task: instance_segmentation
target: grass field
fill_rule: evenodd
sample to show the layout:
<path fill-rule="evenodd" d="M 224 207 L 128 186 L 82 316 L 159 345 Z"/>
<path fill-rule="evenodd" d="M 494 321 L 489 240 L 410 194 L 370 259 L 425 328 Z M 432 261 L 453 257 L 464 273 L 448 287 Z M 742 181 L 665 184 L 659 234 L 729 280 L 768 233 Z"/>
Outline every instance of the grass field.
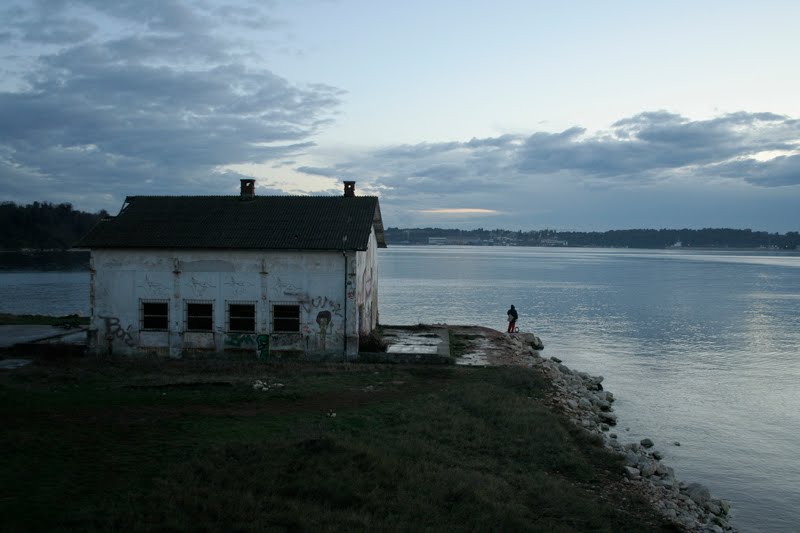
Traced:
<path fill-rule="evenodd" d="M 542 404 L 548 385 L 536 372 L 522 368 L 469 368 L 442 366 L 269 364 L 218 360 L 116 360 L 52 357 L 0 375 L 0 407 L 3 461 L 0 471 L 2 529 L 6 531 L 103 530 L 344 531 L 360 530 L 537 531 L 672 531 L 619 482 L 620 461 L 590 442 Z M 256 379 L 265 383 L 264 391 L 252 388 Z"/>

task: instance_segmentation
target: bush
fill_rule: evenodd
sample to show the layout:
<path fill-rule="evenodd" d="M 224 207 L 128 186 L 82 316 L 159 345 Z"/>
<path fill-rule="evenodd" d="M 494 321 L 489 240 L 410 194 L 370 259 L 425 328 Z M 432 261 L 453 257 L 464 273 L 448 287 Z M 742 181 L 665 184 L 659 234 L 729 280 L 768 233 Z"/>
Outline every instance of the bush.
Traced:
<path fill-rule="evenodd" d="M 377 330 L 373 330 L 369 335 L 359 337 L 359 352 L 371 353 L 386 352 L 389 344 L 383 339 L 381 334 Z"/>

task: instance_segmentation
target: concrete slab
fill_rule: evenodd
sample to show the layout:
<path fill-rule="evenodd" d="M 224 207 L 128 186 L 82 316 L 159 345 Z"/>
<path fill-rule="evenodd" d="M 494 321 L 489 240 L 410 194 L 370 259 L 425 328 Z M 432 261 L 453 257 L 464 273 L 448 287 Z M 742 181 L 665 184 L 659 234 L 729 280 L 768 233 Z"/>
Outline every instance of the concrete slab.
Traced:
<path fill-rule="evenodd" d="M 384 328 L 383 333 L 383 338 L 389 345 L 387 349 L 387 354 L 405 354 L 450 356 L 449 335 L 447 328 L 434 327 L 421 330 L 394 328 Z"/>
<path fill-rule="evenodd" d="M 58 339 L 66 337 L 77 339 L 79 335 L 82 331 L 84 340 L 86 328 L 74 329 L 66 329 L 54 326 L 40 325 L 0 325 L 0 348 L 6 348 L 18 344 L 39 342 L 54 339 Z"/>

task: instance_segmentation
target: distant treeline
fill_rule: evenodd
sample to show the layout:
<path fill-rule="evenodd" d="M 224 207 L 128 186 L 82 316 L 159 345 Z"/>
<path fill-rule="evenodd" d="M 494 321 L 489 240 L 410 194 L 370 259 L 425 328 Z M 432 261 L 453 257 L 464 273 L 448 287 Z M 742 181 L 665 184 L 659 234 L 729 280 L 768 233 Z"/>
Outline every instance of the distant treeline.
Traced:
<path fill-rule="evenodd" d="M 77 242 L 92 227 L 103 217 L 108 216 L 107 212 L 103 211 L 93 214 L 75 210 L 70 203 L 57 204 L 35 202 L 24 206 L 9 202 L 2 202 L 0 206 L 0 250 L 67 250 Z"/>
<path fill-rule="evenodd" d="M 483 245 L 556 246 L 636 248 L 665 248 L 675 246 L 694 248 L 759 248 L 793 250 L 800 246 L 800 233 L 795 231 L 783 234 L 745 229 L 712 228 L 698 229 L 644 229 L 614 230 L 603 232 L 565 232 L 547 229 L 532 231 L 487 230 L 483 229 L 467 230 L 432 228 L 402 228 L 390 227 L 385 232 L 387 244 L 442 244 L 441 239 L 446 239 L 446 244 Z"/>
<path fill-rule="evenodd" d="M 446 239 L 447 244 L 547 246 L 662 248 L 678 245 L 692 248 L 760 248 L 792 250 L 800 248 L 800 235 L 796 231 L 783 234 L 745 229 L 708 228 L 696 230 L 690 229 L 636 229 L 599 232 L 565 232 L 548 229 L 523 232 L 499 229 L 491 230 L 482 229 L 470 230 L 432 228 L 402 228 L 390 227 L 384 232 L 388 244 L 430 244 L 429 239 Z M 4 201 L 0 206 L 0 251 L 27 251 L 17 259 L 24 262 L 33 258 L 32 251 L 64 251 L 69 249 L 102 218 L 109 216 L 105 210 L 95 214 L 74 210 L 70 203 L 55 204 L 35 202 L 24 206 Z M 68 261 L 83 261 L 75 255 L 67 255 Z M 6 262 L 13 256 L 5 254 Z M 47 256 L 47 263 L 54 259 Z"/>

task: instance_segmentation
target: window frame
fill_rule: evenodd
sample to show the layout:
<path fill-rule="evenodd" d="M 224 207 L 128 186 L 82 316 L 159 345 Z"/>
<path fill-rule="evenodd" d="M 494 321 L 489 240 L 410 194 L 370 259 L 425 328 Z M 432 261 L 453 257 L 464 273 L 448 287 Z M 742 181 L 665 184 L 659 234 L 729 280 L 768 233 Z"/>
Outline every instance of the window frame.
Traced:
<path fill-rule="evenodd" d="M 271 331 L 275 333 L 300 333 L 302 324 L 301 320 L 300 305 L 298 302 L 273 302 L 271 306 Z M 283 308 L 281 312 L 286 311 L 290 308 L 296 308 L 296 317 L 292 316 L 276 316 L 276 308 Z M 278 323 L 283 325 L 296 321 L 296 329 L 286 329 L 282 327 L 279 330 Z"/>
<path fill-rule="evenodd" d="M 211 300 L 184 300 L 184 331 L 189 332 L 214 332 L 214 302 Z M 190 316 L 190 307 L 196 305 L 206 305 L 210 306 L 210 315 L 199 315 Z M 208 320 L 209 324 L 208 328 L 190 327 L 192 321 L 196 321 L 199 320 Z"/>
<path fill-rule="evenodd" d="M 226 314 L 225 320 L 227 332 L 236 333 L 256 333 L 257 327 L 258 312 L 257 307 L 257 302 L 251 301 L 244 301 L 232 300 L 226 302 L 225 308 Z M 234 306 L 244 307 L 248 306 L 252 308 L 252 317 L 237 315 L 233 315 L 231 308 Z M 234 321 L 238 322 L 252 319 L 252 329 L 247 329 L 235 328 L 231 325 Z"/>
<path fill-rule="evenodd" d="M 162 299 L 139 299 L 139 305 L 140 331 L 169 331 L 170 311 L 170 301 Z M 164 305 L 165 307 L 166 314 L 161 314 L 147 313 L 145 307 L 152 305 Z M 164 319 L 164 326 L 154 327 L 147 324 L 148 319 Z"/>

